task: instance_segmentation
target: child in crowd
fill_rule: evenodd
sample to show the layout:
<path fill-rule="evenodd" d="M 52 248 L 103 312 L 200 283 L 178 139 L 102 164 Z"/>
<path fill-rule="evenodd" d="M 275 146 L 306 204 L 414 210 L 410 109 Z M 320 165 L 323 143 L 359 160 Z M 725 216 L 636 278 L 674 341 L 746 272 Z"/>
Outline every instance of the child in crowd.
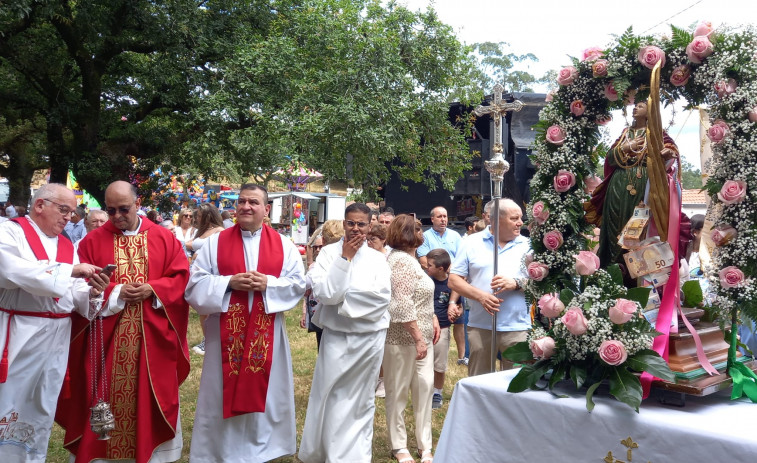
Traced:
<path fill-rule="evenodd" d="M 441 408 L 443 401 L 442 393 L 448 361 L 448 354 L 450 342 L 450 327 L 451 323 L 448 317 L 448 306 L 459 304 L 459 295 L 448 287 L 448 271 L 451 264 L 450 255 L 446 250 L 440 248 L 430 251 L 426 256 L 428 265 L 426 271 L 435 283 L 434 300 L 434 308 L 441 330 L 439 341 L 434 347 L 434 392 L 432 400 L 432 409 Z"/>

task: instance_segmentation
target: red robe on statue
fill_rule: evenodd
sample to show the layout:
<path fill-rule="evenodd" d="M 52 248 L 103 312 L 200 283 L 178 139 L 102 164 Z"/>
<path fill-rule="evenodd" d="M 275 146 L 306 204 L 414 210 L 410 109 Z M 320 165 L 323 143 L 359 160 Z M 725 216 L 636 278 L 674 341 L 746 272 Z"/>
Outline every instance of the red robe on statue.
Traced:
<path fill-rule="evenodd" d="M 189 310 L 183 295 L 189 276 L 188 262 L 180 244 L 173 234 L 148 220 L 142 220 L 138 235 L 126 236 L 109 222 L 90 233 L 81 242 L 78 250 L 81 262 L 104 267 L 109 264 L 117 265 L 104 296 L 106 305 L 114 285 L 138 282 L 149 284 L 155 294 L 140 303 L 126 304 L 123 310 L 103 319 L 103 334 L 105 353 L 105 400 L 110 403 L 116 422 L 110 440 L 100 441 L 90 429 L 89 416 L 93 404 L 92 367 L 100 365 L 100 352 L 91 360 L 88 346 L 90 330 L 88 321 L 81 316 L 74 316 L 69 360 L 72 398 L 60 398 L 55 419 L 66 431 L 64 446 L 76 456 L 76 462 L 88 462 L 92 459 L 135 459 L 137 463 L 147 462 L 157 446 L 174 438 L 178 424 L 179 404 L 179 387 L 189 373 L 189 355 L 186 336 Z M 160 302 L 160 307 L 154 308 L 155 300 Z"/>

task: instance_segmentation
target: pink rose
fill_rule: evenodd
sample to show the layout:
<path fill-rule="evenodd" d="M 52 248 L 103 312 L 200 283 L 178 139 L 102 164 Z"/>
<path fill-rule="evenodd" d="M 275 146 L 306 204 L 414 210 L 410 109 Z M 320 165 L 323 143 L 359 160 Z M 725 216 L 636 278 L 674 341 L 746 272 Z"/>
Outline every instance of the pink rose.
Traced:
<path fill-rule="evenodd" d="M 584 192 L 588 194 L 592 194 L 595 189 L 600 184 L 602 180 L 598 177 L 592 174 L 584 179 Z"/>
<path fill-rule="evenodd" d="M 121 116 L 121 121 L 126 121 L 129 119 L 125 116 Z"/>
<path fill-rule="evenodd" d="M 546 233 L 543 238 L 543 243 L 549 250 L 554 251 L 560 247 L 563 243 L 563 237 L 560 231 L 556 230 L 553 230 Z"/>
<path fill-rule="evenodd" d="M 608 61 L 603 59 L 597 59 L 592 65 L 592 73 L 595 78 L 603 77 L 607 76 L 608 72 Z"/>
<path fill-rule="evenodd" d="M 596 117 L 596 121 L 597 125 L 603 126 L 608 124 L 612 120 L 612 116 L 610 114 L 606 114 L 604 115 L 600 115 Z M 617 92 L 615 95 L 617 96 Z"/>
<path fill-rule="evenodd" d="M 687 46 L 686 51 L 687 56 L 692 63 L 701 64 L 702 60 L 712 54 L 714 50 L 714 48 L 708 37 L 704 36 L 695 36 L 691 43 Z"/>
<path fill-rule="evenodd" d="M 587 332 L 588 322 L 585 317 L 582 310 L 578 307 L 570 307 L 562 317 L 561 320 L 571 334 L 578 336 L 582 335 Z"/>
<path fill-rule="evenodd" d="M 602 49 L 598 47 L 591 47 L 584 50 L 582 56 L 582 61 L 594 61 L 605 55 Z"/>
<path fill-rule="evenodd" d="M 557 79 L 557 83 L 560 85 L 567 86 L 572 84 L 575 80 L 578 75 L 578 72 L 576 68 L 572 66 L 567 67 L 563 68 L 559 71 Z"/>
<path fill-rule="evenodd" d="M 616 304 L 609 308 L 609 317 L 612 322 L 616 324 L 624 324 L 633 318 L 637 311 L 637 306 L 636 302 L 626 299 L 620 298 L 616 300 Z"/>
<path fill-rule="evenodd" d="M 715 144 L 722 142 L 730 133 L 730 129 L 728 125 L 723 120 L 717 119 L 711 126 L 708 130 L 707 133 L 708 138 Z"/>
<path fill-rule="evenodd" d="M 747 184 L 743 181 L 727 180 L 717 195 L 721 202 L 728 205 L 736 204 L 744 200 L 746 196 Z"/>
<path fill-rule="evenodd" d="M 732 77 L 726 81 L 724 80 L 719 81 L 714 84 L 714 89 L 720 99 L 731 94 L 734 93 L 737 87 L 737 82 Z"/>
<path fill-rule="evenodd" d="M 736 238 L 738 234 L 737 230 L 733 227 L 729 225 L 720 225 L 712 230 L 711 234 L 711 238 L 713 242 L 716 246 L 722 246 L 726 245 Z"/>
<path fill-rule="evenodd" d="M 640 49 L 638 55 L 638 59 L 641 64 L 650 69 L 654 68 L 658 61 L 661 62 L 661 67 L 665 67 L 666 60 L 665 53 L 659 47 L 655 46 L 645 46 Z"/>
<path fill-rule="evenodd" d="M 574 186 L 576 182 L 575 175 L 569 171 L 563 170 L 559 170 L 557 175 L 554 177 L 553 182 L 554 187 L 557 192 L 562 193 L 566 192 Z"/>
<path fill-rule="evenodd" d="M 527 271 L 529 276 L 532 280 L 539 281 L 543 280 L 549 273 L 549 269 L 547 265 L 537 262 L 533 262 L 527 265 Z"/>
<path fill-rule="evenodd" d="M 585 111 L 585 106 L 582 100 L 576 100 L 571 103 L 570 107 L 570 111 L 573 115 L 577 117 L 582 115 Z"/>
<path fill-rule="evenodd" d="M 604 89 L 604 94 L 606 98 L 610 101 L 616 101 L 620 98 L 614 86 L 614 84 L 612 81 L 605 84 Z"/>
<path fill-rule="evenodd" d="M 710 37 L 714 33 L 714 29 L 711 22 L 707 21 L 702 21 L 696 28 L 693 35 L 695 37 L 702 37 L 700 36 Z"/>
<path fill-rule="evenodd" d="M 616 366 L 623 364 L 627 359 L 627 352 L 622 342 L 615 340 L 604 340 L 601 344 L 598 350 L 598 353 L 601 359 L 609 365 Z"/>
<path fill-rule="evenodd" d="M 560 126 L 556 125 L 552 125 L 547 129 L 546 136 L 546 142 L 559 146 L 563 144 L 566 138 L 566 134 L 564 130 Z"/>
<path fill-rule="evenodd" d="M 554 354 L 556 345 L 554 339 L 548 336 L 534 340 L 532 340 L 530 344 L 530 348 L 535 359 L 548 359 Z"/>
<path fill-rule="evenodd" d="M 537 224 L 541 225 L 545 223 L 549 216 L 549 211 L 542 201 L 538 201 L 533 205 L 532 212 L 532 216 L 534 220 Z"/>
<path fill-rule="evenodd" d="M 555 92 L 552 90 L 548 92 L 545 98 L 545 102 L 552 102 L 554 98 Z"/>
<path fill-rule="evenodd" d="M 687 65 L 680 65 L 675 68 L 670 78 L 671 84 L 678 87 L 685 86 L 688 82 L 691 75 L 691 68 Z"/>
<path fill-rule="evenodd" d="M 581 251 L 576 255 L 574 255 L 576 261 L 575 268 L 577 273 L 582 276 L 588 276 L 593 274 L 600 268 L 600 261 L 598 256 L 594 253 L 590 251 Z"/>
<path fill-rule="evenodd" d="M 540 298 L 537 303 L 541 313 L 546 317 L 551 318 L 555 318 L 560 316 L 565 308 L 564 304 L 560 300 L 557 293 L 547 293 Z"/>
<path fill-rule="evenodd" d="M 745 280 L 745 276 L 743 272 L 737 267 L 733 266 L 729 266 L 722 269 L 719 273 L 719 277 L 721 286 L 726 289 L 733 288 L 738 286 L 742 284 Z"/>
<path fill-rule="evenodd" d="M 753 122 L 757 122 L 757 106 L 756 106 L 750 110 L 748 114 L 748 117 L 749 121 Z"/>

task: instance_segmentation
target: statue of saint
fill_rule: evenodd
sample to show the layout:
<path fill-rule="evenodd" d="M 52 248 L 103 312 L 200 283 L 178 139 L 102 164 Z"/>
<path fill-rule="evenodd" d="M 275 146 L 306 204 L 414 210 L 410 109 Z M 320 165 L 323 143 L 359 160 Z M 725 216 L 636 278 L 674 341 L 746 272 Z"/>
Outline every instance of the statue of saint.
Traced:
<path fill-rule="evenodd" d="M 648 104 L 646 100 L 635 104 L 633 111 L 633 124 L 625 129 L 609 150 L 604 165 L 604 180 L 595 189 L 590 200 L 584 205 L 587 221 L 600 227 L 600 233 L 598 253 L 602 267 L 617 263 L 623 264 L 622 249 L 618 243 L 618 235 L 632 215 L 635 207 L 641 202 L 650 203 L 644 199 L 649 197 L 648 180 L 648 131 L 647 127 L 648 113 Z M 667 133 L 663 132 L 663 147 L 660 153 L 667 168 L 672 166 L 679 154 L 677 146 Z"/>

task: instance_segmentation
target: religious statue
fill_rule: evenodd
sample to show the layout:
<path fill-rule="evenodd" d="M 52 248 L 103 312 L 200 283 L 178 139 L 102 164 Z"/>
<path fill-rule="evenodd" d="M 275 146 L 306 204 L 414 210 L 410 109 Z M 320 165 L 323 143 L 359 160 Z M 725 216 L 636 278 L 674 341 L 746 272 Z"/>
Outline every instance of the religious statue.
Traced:
<path fill-rule="evenodd" d="M 647 101 L 642 101 L 635 104 L 632 115 L 634 120 L 632 125 L 624 129 L 621 135 L 612 145 L 605 160 L 603 182 L 595 188 L 591 200 L 585 203 L 586 217 L 587 221 L 600 227 L 599 247 L 597 252 L 603 267 L 616 263 L 622 263 L 622 249 L 618 242 L 618 235 L 632 215 L 635 207 L 643 202 L 649 205 L 651 196 L 659 195 L 652 184 L 647 188 L 650 177 L 648 172 L 649 154 L 648 139 L 650 135 L 647 126 L 649 106 Z M 660 152 L 665 171 L 671 170 L 678 157 L 678 149 L 674 141 L 663 131 L 663 146 Z M 667 199 L 667 190 L 663 196 Z"/>

